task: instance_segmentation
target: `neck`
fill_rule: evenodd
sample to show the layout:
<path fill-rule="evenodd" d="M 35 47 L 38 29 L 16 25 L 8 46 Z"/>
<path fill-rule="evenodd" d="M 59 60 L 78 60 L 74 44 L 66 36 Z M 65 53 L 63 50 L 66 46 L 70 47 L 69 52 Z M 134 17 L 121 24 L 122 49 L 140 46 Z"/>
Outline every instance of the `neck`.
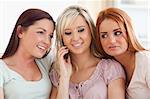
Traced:
<path fill-rule="evenodd" d="M 29 55 L 24 52 L 20 50 L 17 50 L 15 54 L 13 56 L 6 58 L 6 63 L 8 63 L 8 64 L 13 66 L 14 65 L 21 64 L 21 66 L 25 65 L 23 66 L 29 66 L 26 64 L 30 64 L 33 63 L 35 58 L 30 55 Z"/>
<path fill-rule="evenodd" d="M 89 52 L 90 53 L 86 53 L 79 55 L 71 55 L 73 67 L 75 70 L 76 71 L 81 70 L 88 67 L 88 65 L 89 67 L 93 60 L 94 62 L 96 58 L 97 57 L 95 57 Z"/>
<path fill-rule="evenodd" d="M 133 52 L 127 52 L 129 51 L 126 52 L 121 55 L 115 57 L 115 59 L 121 63 L 124 67 L 125 68 L 129 68 L 127 67 L 131 66 L 131 63 L 132 65 L 135 61 L 134 62 L 135 58 L 135 53 Z"/>
<path fill-rule="evenodd" d="M 127 77 L 127 84 L 129 84 L 133 74 L 135 67 L 135 53 L 127 52 L 123 54 L 116 57 L 115 58 L 116 60 L 120 62 L 123 66 L 125 70 Z"/>

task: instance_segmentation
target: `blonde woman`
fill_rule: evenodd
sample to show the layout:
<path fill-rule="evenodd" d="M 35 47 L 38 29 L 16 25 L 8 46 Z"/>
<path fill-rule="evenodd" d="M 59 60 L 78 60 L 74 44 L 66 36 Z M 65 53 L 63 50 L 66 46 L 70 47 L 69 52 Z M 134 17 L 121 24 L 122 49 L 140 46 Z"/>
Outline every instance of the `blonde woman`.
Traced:
<path fill-rule="evenodd" d="M 95 33 L 96 31 L 95 26 L 87 10 L 83 9 L 82 7 L 76 6 L 70 6 L 61 14 L 57 21 L 56 31 L 57 35 L 57 43 L 58 51 L 57 55 L 58 60 L 51 72 L 50 75 L 51 80 L 53 84 L 52 94 L 51 95 L 51 99 L 56 99 L 54 98 L 61 99 L 125 99 L 125 86 L 124 88 L 125 81 L 125 77 L 124 72 L 121 65 L 117 62 L 113 60 L 109 59 L 102 59 L 100 55 L 99 55 L 97 51 L 97 47 L 95 45 Z"/>

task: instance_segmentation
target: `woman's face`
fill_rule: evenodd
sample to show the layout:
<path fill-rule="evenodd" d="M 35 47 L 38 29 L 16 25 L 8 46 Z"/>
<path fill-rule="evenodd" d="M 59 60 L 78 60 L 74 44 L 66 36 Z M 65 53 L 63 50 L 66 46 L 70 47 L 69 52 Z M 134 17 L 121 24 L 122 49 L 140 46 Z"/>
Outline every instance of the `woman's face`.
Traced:
<path fill-rule="evenodd" d="M 90 51 L 91 37 L 91 35 L 89 27 L 84 18 L 80 15 L 78 15 L 74 22 L 68 27 L 64 29 L 64 33 L 63 31 L 62 35 L 63 41 L 65 46 L 66 45 L 70 52 L 71 53 L 76 54 L 80 54 L 85 52 L 86 51 Z"/>
<path fill-rule="evenodd" d="M 29 55 L 33 56 L 37 58 L 41 58 L 42 56 L 46 54 L 46 53 L 50 47 L 51 43 L 51 38 L 52 40 L 54 30 L 54 26 L 53 22 L 47 19 L 42 19 L 38 21 L 37 21 L 32 25 L 27 28 L 27 30 L 24 30 L 18 35 L 20 39 L 19 46 L 19 47 L 22 51 L 28 55 Z"/>
<path fill-rule="evenodd" d="M 127 51 L 128 46 L 127 39 L 127 35 L 125 29 L 121 29 L 118 23 L 115 21 L 111 19 L 104 19 L 104 20 L 101 24 L 99 28 L 100 32 L 100 41 L 103 49 L 108 55 L 113 56 L 114 56 L 114 57 L 122 54 Z"/>

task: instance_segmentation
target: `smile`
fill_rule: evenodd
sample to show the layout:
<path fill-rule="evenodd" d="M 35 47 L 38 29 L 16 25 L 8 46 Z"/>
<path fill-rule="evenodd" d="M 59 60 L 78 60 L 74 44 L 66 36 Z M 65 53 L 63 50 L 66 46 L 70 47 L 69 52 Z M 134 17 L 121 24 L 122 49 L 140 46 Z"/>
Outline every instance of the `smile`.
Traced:
<path fill-rule="evenodd" d="M 38 48 L 44 51 L 46 50 L 46 48 L 42 46 L 38 45 L 37 46 Z"/>

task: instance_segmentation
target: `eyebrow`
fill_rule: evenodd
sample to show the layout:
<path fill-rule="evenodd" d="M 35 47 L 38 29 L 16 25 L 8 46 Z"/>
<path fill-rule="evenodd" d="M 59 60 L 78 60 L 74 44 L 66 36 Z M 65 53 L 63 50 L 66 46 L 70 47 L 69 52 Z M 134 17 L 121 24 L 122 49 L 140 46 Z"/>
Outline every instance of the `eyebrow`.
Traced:
<path fill-rule="evenodd" d="M 72 30 L 68 28 L 67 28 L 65 29 L 64 30 L 64 31 L 68 30 Z"/>
<path fill-rule="evenodd" d="M 116 28 L 118 29 L 114 29 L 113 31 L 121 30 L 121 28 Z"/>
<path fill-rule="evenodd" d="M 87 26 L 80 25 L 82 26 L 77 26 L 76 29 L 78 28 L 85 27 Z M 63 29 L 66 30 L 72 30 L 69 28 L 65 28 L 67 29 Z"/>
<path fill-rule="evenodd" d="M 105 34 L 108 32 L 99 32 Z"/>
<path fill-rule="evenodd" d="M 76 28 L 87 27 L 85 26 L 81 25 L 83 26 L 79 26 Z"/>
<path fill-rule="evenodd" d="M 117 28 L 112 31 L 114 32 L 120 30 L 121 30 L 121 28 Z M 108 32 L 99 32 L 101 33 L 105 33 L 106 34 Z"/>
<path fill-rule="evenodd" d="M 41 29 L 45 32 L 47 31 L 43 28 L 39 27 L 36 29 Z"/>

